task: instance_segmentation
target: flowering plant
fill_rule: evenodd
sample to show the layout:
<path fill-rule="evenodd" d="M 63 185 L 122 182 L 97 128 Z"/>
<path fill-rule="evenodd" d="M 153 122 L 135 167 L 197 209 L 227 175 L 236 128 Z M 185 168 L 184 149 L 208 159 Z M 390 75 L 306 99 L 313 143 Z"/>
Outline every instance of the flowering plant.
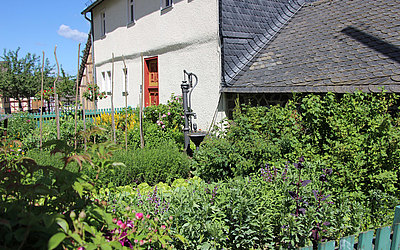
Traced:
<path fill-rule="evenodd" d="M 43 92 L 39 91 L 40 92 L 36 93 L 35 98 L 40 100 L 41 99 L 41 95 L 42 95 L 44 100 L 50 100 L 50 96 L 51 98 L 54 94 L 53 87 L 49 87 L 51 88 L 47 88 L 42 91 Z"/>
<path fill-rule="evenodd" d="M 83 92 L 83 97 L 90 101 L 92 101 L 105 98 L 107 97 L 106 94 L 106 92 L 100 92 L 99 88 L 96 84 L 92 83 L 89 83 L 88 86 L 87 90 Z"/>

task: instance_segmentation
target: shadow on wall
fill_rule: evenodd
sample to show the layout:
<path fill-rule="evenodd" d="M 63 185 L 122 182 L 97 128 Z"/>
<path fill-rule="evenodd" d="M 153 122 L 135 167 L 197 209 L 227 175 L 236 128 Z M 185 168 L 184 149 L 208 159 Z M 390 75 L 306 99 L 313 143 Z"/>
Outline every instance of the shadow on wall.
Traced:
<path fill-rule="evenodd" d="M 400 48 L 383 40 L 380 38 L 376 37 L 356 28 L 351 26 L 345 27 L 341 32 L 350 37 L 365 45 L 374 50 L 388 57 L 392 60 L 400 64 Z"/>

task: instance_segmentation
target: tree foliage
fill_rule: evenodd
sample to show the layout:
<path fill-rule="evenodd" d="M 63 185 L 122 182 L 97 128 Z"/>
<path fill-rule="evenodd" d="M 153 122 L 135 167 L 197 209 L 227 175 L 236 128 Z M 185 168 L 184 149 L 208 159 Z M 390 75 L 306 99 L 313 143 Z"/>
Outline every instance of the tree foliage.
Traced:
<path fill-rule="evenodd" d="M 34 54 L 28 53 L 23 57 L 20 56 L 20 47 L 14 51 L 5 49 L 2 56 L 0 58 L 3 62 L 2 67 L 3 68 L 0 72 L 0 95 L 7 97 L 13 98 L 18 100 L 20 104 L 20 110 L 22 107 L 21 102 L 23 98 L 28 98 L 33 97 L 41 90 L 42 66 L 42 58 Z M 75 80 L 62 69 L 61 70 L 61 75 L 58 83 L 59 89 L 58 94 L 64 97 L 75 96 Z M 47 58 L 44 63 L 43 71 L 44 81 L 44 89 L 50 89 L 55 79 L 54 66 L 50 64 L 49 60 Z"/>

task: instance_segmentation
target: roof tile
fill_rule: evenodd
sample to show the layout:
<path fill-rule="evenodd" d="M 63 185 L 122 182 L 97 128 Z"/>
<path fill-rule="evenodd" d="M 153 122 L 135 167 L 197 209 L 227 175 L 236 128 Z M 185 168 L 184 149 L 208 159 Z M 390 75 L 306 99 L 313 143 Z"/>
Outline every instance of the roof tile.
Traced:
<path fill-rule="evenodd" d="M 328 91 L 343 92 L 359 89 L 366 91 L 377 91 L 379 86 L 386 86 L 389 91 L 400 92 L 399 84 L 400 80 L 400 14 L 400 5 L 397 0 L 377 0 L 373 1 L 357 0 L 322 0 L 307 4 L 293 17 L 289 21 L 286 27 L 281 27 L 276 37 L 268 42 L 254 59 L 250 61 L 247 66 L 250 70 L 244 71 L 229 82 L 231 88 L 241 92 L 252 91 L 263 92 L 272 92 L 276 91 L 287 92 L 305 90 L 312 92 Z M 256 36 L 255 40 L 250 40 L 247 47 L 251 47 L 256 52 L 258 47 L 262 47 L 262 39 Z M 285 6 L 278 11 L 288 13 L 290 7 Z M 247 90 L 245 86 L 250 84 L 254 87 Z M 225 87 L 222 91 L 229 91 L 229 87 Z M 263 26 L 270 28 L 270 22 Z M 236 69 L 242 69 L 238 66 L 233 73 L 237 75 Z M 273 85 L 277 87 L 271 88 L 267 87 Z M 282 14 L 279 18 L 286 16 Z M 278 19 L 274 18 L 276 24 Z M 249 55 L 245 58 L 249 60 Z M 281 3 L 285 1 L 277 1 Z"/>

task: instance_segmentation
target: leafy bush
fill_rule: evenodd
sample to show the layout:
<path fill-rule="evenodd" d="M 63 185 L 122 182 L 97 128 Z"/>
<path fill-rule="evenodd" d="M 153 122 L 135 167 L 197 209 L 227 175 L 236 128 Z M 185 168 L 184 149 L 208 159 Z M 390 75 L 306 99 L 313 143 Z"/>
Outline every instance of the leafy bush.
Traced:
<path fill-rule="evenodd" d="M 171 216 L 173 220 L 170 230 L 175 234 L 180 235 L 186 240 L 182 241 L 175 240 L 172 244 L 179 249 L 213 248 L 220 249 L 224 248 L 233 249 L 290 249 L 318 243 L 324 240 L 330 240 L 381 226 L 390 224 L 393 217 L 393 208 L 400 200 L 386 197 L 386 203 L 382 206 L 374 206 L 382 214 L 378 217 L 373 213 L 369 203 L 362 204 L 347 194 L 337 196 L 331 191 L 334 187 L 332 181 L 336 173 L 320 163 L 310 164 L 300 160 L 300 162 L 274 167 L 268 165 L 257 173 L 249 177 L 238 177 L 221 182 L 213 183 L 208 183 L 198 178 L 183 180 L 175 180 L 170 186 L 160 183 L 152 187 L 145 183 L 140 184 L 134 189 L 130 186 L 114 188 L 104 188 L 99 193 L 98 199 L 107 205 L 107 211 L 120 211 L 127 207 L 136 211 L 156 217 L 161 221 L 166 221 Z M 375 194 L 376 199 L 380 196 Z"/>
<path fill-rule="evenodd" d="M 400 142 L 399 118 L 390 112 L 398 96 L 384 93 L 372 94 L 358 92 L 341 96 L 330 93 L 323 95 L 312 94 L 294 98 L 283 107 L 278 106 L 270 107 L 253 107 L 245 106 L 237 107 L 232 120 L 228 123 L 226 131 L 218 137 L 206 141 L 194 157 L 193 169 L 201 178 L 222 179 L 228 176 L 243 176 L 253 172 L 265 163 L 276 164 L 295 160 L 302 155 L 307 159 L 320 160 L 325 164 L 332 167 L 337 174 L 333 180 L 336 188 L 335 192 L 340 193 L 344 189 L 360 199 L 368 197 L 368 190 L 378 189 L 390 195 L 398 194 L 400 186 L 399 182 Z"/>
<path fill-rule="evenodd" d="M 88 205 L 88 201 L 84 196 L 93 191 L 93 186 L 88 183 L 87 177 L 66 170 L 62 170 L 51 166 L 46 166 L 38 165 L 33 159 L 24 157 L 18 153 L 22 151 L 15 150 L 15 142 L 4 141 L 0 151 L 0 170 L 1 174 L 0 183 L 0 215 L 1 219 L 0 228 L 0 240 L 2 248 L 9 249 L 23 248 L 36 249 L 42 249 L 47 247 L 47 243 L 51 236 L 57 232 L 57 227 L 56 220 L 62 216 L 61 213 L 70 210 L 83 208 Z"/>
<path fill-rule="evenodd" d="M 123 150 L 115 151 L 109 161 L 124 163 L 124 166 L 113 167 L 100 173 L 99 178 L 104 184 L 113 183 L 113 185 L 120 186 L 128 185 L 134 183 L 138 184 L 144 182 L 151 184 L 162 182 L 172 183 L 173 180 L 177 178 L 186 178 L 189 174 L 189 170 L 190 166 L 188 157 L 177 148 L 173 143 L 159 144 L 158 146 L 150 147 L 146 147 L 143 149 L 131 149 L 126 152 Z M 88 167 L 85 173 L 94 178 L 95 172 L 94 174 Z"/>
<path fill-rule="evenodd" d="M 30 114 L 26 112 L 19 112 L 21 113 L 14 114 L 12 118 L 8 120 L 7 134 L 10 139 L 19 140 L 20 140 L 31 134 L 36 127 L 36 123 L 33 118 L 35 118 Z"/>

